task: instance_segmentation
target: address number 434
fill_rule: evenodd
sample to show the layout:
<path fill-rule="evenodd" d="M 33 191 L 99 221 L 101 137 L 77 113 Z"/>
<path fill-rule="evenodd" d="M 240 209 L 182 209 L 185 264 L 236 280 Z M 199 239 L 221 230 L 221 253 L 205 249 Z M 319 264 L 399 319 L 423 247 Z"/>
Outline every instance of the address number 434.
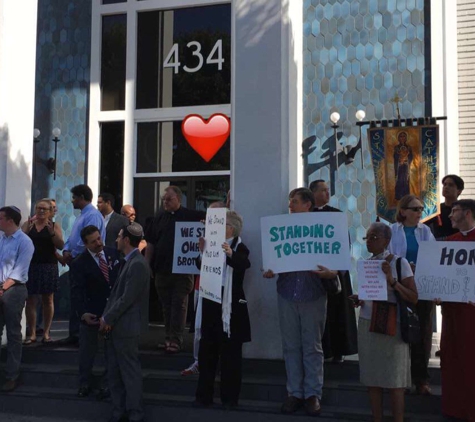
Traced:
<path fill-rule="evenodd" d="M 184 72 L 193 73 L 198 71 L 204 66 L 204 57 L 201 51 L 201 43 L 197 41 L 192 41 L 185 45 L 189 48 L 193 49 L 192 55 L 198 58 L 198 64 L 194 67 L 183 66 Z M 217 64 L 219 72 L 222 70 L 222 66 L 225 60 L 222 55 L 222 41 L 220 38 L 215 44 L 206 59 L 206 64 Z M 175 43 L 170 50 L 164 61 L 163 66 L 165 68 L 169 67 L 174 69 L 174 73 L 178 74 L 181 64 L 179 60 L 179 47 L 178 43 Z"/>

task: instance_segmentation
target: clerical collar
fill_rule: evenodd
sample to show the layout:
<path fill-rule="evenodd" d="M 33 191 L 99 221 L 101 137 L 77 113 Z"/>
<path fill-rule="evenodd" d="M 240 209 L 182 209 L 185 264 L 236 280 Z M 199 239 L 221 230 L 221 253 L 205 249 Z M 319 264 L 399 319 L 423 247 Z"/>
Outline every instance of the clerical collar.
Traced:
<path fill-rule="evenodd" d="M 471 231 L 475 230 L 475 226 L 470 229 L 466 231 L 460 231 L 460 232 L 463 236 L 467 236 Z"/>
<path fill-rule="evenodd" d="M 327 204 L 322 205 L 324 206 L 317 206 L 316 209 L 320 210 L 324 209 L 327 205 Z"/>

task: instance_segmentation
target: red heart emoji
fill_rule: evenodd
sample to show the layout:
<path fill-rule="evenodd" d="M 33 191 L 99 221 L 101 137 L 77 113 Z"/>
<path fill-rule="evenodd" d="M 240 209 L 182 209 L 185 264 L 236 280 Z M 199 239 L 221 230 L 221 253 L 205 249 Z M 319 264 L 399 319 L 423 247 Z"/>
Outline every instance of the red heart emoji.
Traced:
<path fill-rule="evenodd" d="M 199 115 L 194 114 L 186 117 L 182 123 L 182 133 L 189 144 L 206 162 L 210 161 L 220 149 L 226 141 L 230 133 L 230 122 L 227 116 L 220 114 L 214 114 L 206 121 Z"/>

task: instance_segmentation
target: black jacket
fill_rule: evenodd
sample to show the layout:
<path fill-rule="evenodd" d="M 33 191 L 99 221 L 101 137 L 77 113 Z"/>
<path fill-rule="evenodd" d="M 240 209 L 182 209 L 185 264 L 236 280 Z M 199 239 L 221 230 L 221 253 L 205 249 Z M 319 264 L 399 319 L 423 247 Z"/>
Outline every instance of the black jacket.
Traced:
<path fill-rule="evenodd" d="M 101 316 L 105 307 L 112 288 L 116 280 L 118 273 L 120 256 L 118 251 L 113 248 L 104 247 L 104 251 L 109 265 L 109 282 L 108 284 L 98 265 L 87 249 L 76 258 L 71 264 L 71 268 L 70 275 L 74 273 L 74 278 L 71 282 L 71 291 L 72 299 L 77 313 L 80 318 L 85 312 Z"/>
<path fill-rule="evenodd" d="M 243 288 L 244 277 L 246 269 L 250 268 L 249 251 L 247 247 L 241 242 L 233 253 L 231 257 L 227 257 L 226 264 L 233 268 L 232 302 L 231 325 L 231 339 L 240 342 L 251 342 L 251 335 L 250 322 L 247 304 Z M 203 299 L 201 332 L 204 339 L 217 339 L 228 335 L 223 332 L 222 311 L 222 305 L 207 299 Z M 234 249 L 237 239 L 236 237 L 230 247 Z"/>

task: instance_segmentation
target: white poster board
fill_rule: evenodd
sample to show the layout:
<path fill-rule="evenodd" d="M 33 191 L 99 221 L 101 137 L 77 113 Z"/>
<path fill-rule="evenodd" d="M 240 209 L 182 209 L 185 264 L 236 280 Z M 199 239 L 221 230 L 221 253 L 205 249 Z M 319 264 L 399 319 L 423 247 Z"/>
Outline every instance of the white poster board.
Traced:
<path fill-rule="evenodd" d="M 307 212 L 264 217 L 261 218 L 261 231 L 263 266 L 264 270 L 271 270 L 275 273 L 281 273 L 293 271 L 317 269 L 317 265 L 322 265 L 332 270 L 350 270 L 351 264 L 347 217 L 345 213 L 335 212 Z"/>
<path fill-rule="evenodd" d="M 475 242 L 434 242 L 427 241 L 419 243 L 419 248 L 415 276 L 416 284 L 419 296 L 419 300 L 431 300 L 440 298 L 444 302 L 475 302 Z"/>
<path fill-rule="evenodd" d="M 221 303 L 222 281 L 225 263 L 225 254 L 221 246 L 225 242 L 226 220 L 226 208 L 208 208 L 206 217 L 205 236 L 205 248 L 203 252 L 202 259 L 200 277 L 200 297 L 206 298 L 216 302 Z"/>
<path fill-rule="evenodd" d="M 358 285 L 358 296 L 359 300 L 368 300 L 387 301 L 388 296 L 386 276 L 382 270 L 382 264 L 385 260 L 359 260 L 357 263 Z"/>
<path fill-rule="evenodd" d="M 203 223 L 199 222 L 175 222 L 175 237 L 174 246 L 173 267 L 172 272 L 175 274 L 199 274 L 200 272 L 196 264 L 196 260 L 199 255 L 199 238 L 204 237 L 205 229 Z"/>

